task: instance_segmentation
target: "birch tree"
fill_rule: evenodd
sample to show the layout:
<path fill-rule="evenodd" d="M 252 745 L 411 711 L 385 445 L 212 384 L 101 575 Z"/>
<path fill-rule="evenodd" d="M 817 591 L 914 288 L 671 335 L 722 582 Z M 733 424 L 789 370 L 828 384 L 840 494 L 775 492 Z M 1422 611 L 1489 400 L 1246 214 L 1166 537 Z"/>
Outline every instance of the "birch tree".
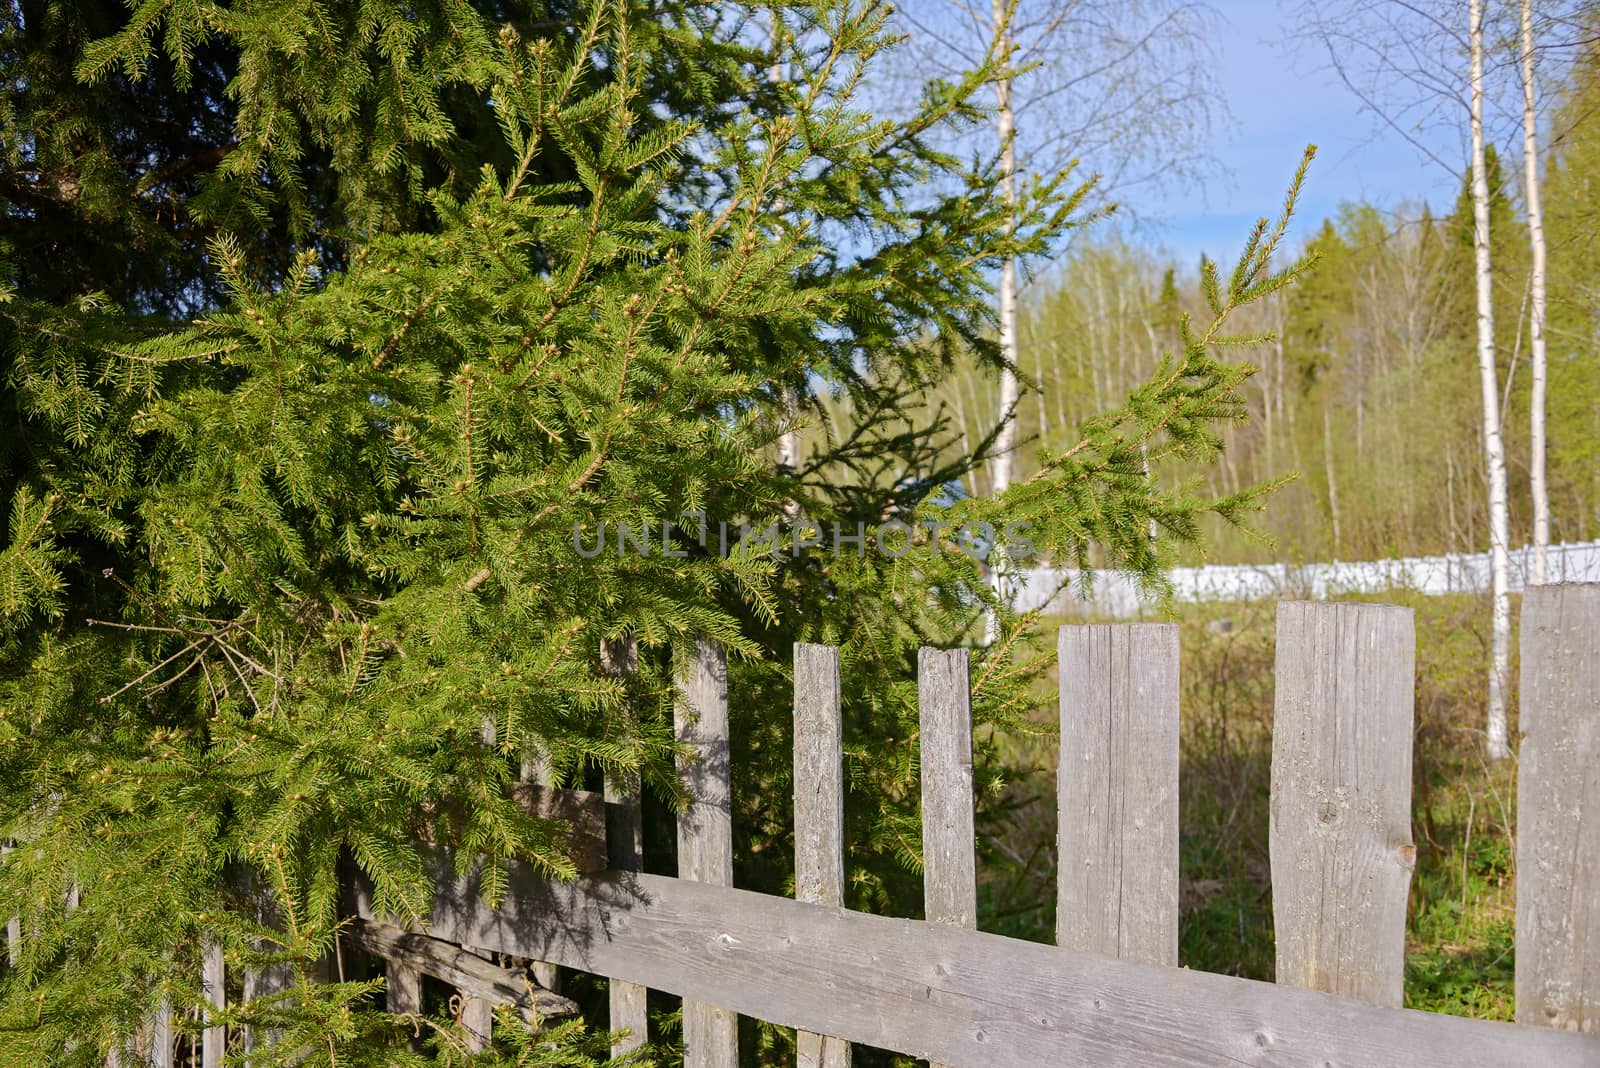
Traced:
<path fill-rule="evenodd" d="M 1006 256 L 1001 263 L 998 290 L 998 340 L 1001 358 L 998 422 L 999 428 L 992 467 L 993 490 L 998 494 L 1005 492 L 1011 484 L 1016 442 L 1016 409 L 1020 394 L 1017 336 L 1017 264 L 1015 256 Z M 1009 215 L 1014 217 L 1017 197 L 1016 120 L 1013 80 L 1003 77 L 996 82 L 996 133 L 1000 148 L 1000 188 Z M 1010 22 L 1012 14 L 1008 0 L 992 0 L 991 13 L 999 53 L 1010 57 L 1014 51 Z"/>
<path fill-rule="evenodd" d="M 1501 431 L 1501 400 L 1494 333 L 1493 284 L 1489 225 L 1491 196 L 1485 154 L 1486 65 L 1484 0 L 1467 0 L 1463 33 L 1460 0 L 1422 0 L 1398 5 L 1376 0 L 1354 0 L 1332 11 L 1325 4 L 1302 7 L 1305 32 L 1325 46 L 1334 72 L 1384 126 L 1409 142 L 1428 160 L 1458 176 L 1445 147 L 1465 113 L 1469 134 L 1468 166 L 1473 213 L 1474 285 L 1477 357 L 1482 397 L 1481 421 L 1492 573 L 1491 642 L 1486 728 L 1488 755 L 1496 761 L 1509 755 L 1505 693 L 1510 647 L 1509 556 L 1509 514 L 1504 443 Z M 1464 55 L 1468 68 L 1464 86 L 1458 72 Z"/>
<path fill-rule="evenodd" d="M 1550 511 L 1546 469 L 1546 418 L 1547 352 L 1546 348 L 1547 256 L 1541 201 L 1535 57 L 1532 0 L 1521 0 L 1519 7 L 1521 52 L 1519 68 L 1523 103 L 1522 117 L 1525 195 L 1531 259 L 1529 283 L 1529 327 L 1531 370 L 1530 425 L 1530 486 L 1533 509 L 1533 584 L 1542 585 L 1547 581 L 1547 552 L 1550 535 Z"/>
<path fill-rule="evenodd" d="M 1474 265 L 1478 359 L 1483 398 L 1483 436 L 1489 494 L 1492 600 L 1491 666 L 1487 710 L 1487 749 L 1491 760 L 1509 757 L 1505 688 L 1509 670 L 1510 610 L 1508 586 L 1509 522 L 1504 448 L 1500 422 L 1500 396 L 1494 333 L 1490 239 L 1490 190 L 1487 178 L 1484 129 L 1484 33 L 1483 0 L 1468 0 L 1469 76 Z"/>
<path fill-rule="evenodd" d="M 996 81 L 990 145 L 997 160 L 1001 195 L 1013 205 L 1021 182 L 1036 172 L 1054 173 L 1076 161 L 1096 173 L 1098 207 L 1109 207 L 1111 198 L 1133 187 L 1195 177 L 1218 96 L 1208 67 L 1206 8 L 1183 0 L 989 0 L 943 0 L 906 7 L 898 16 L 910 34 L 918 79 L 930 75 L 947 78 L 978 65 L 991 51 L 1005 57 L 1011 77 Z M 995 414 L 996 433 L 988 472 L 992 491 L 1000 494 L 1012 483 L 1017 442 L 1016 414 L 1021 395 L 1018 309 L 1021 281 L 1016 260 L 1008 258 L 1000 266 L 997 288 L 997 339 L 1001 364 Z"/>
<path fill-rule="evenodd" d="M 780 473 L 788 475 L 798 471 L 801 465 L 803 444 L 799 421 L 800 401 L 793 386 L 785 386 L 782 391 L 782 402 L 781 416 L 783 423 L 777 442 L 777 463 Z M 769 15 L 769 35 L 772 57 L 767 74 L 768 81 L 774 85 L 781 84 L 784 78 L 783 48 L 784 44 L 782 23 L 775 11 Z M 799 502 L 791 497 L 784 501 L 783 510 L 786 517 L 792 521 L 800 514 Z M 784 209 L 784 201 L 780 198 L 773 203 L 773 211 L 780 214 Z"/>

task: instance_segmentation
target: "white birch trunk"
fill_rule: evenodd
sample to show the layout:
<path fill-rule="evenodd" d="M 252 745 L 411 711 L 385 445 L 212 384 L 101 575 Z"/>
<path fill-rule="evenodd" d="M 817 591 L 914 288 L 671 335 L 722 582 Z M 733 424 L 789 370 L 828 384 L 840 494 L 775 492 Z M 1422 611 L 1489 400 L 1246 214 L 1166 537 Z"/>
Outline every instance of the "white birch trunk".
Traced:
<path fill-rule="evenodd" d="M 1547 580 L 1547 549 L 1550 537 L 1549 501 L 1546 474 L 1546 422 L 1547 354 L 1545 337 L 1547 250 L 1542 222 L 1535 84 L 1535 65 L 1532 0 L 1521 0 L 1521 75 L 1524 104 L 1523 116 L 1525 188 L 1531 256 L 1530 277 L 1530 348 L 1532 367 L 1530 411 L 1530 477 L 1533 511 L 1533 585 L 1543 585 Z"/>
<path fill-rule="evenodd" d="M 1015 257 L 1007 254 L 1001 264 L 998 299 L 998 341 L 1003 364 L 1000 370 L 998 409 L 999 426 L 995 439 L 991 472 L 992 492 L 1002 495 L 1012 483 L 1017 411 L 1020 392 L 1017 368 L 1017 267 Z M 1015 119 L 1011 81 L 1004 77 L 996 83 L 997 105 L 997 134 L 1001 145 L 1000 186 L 1008 216 L 1014 224 L 1017 199 L 1015 150 L 1014 145 Z M 1009 67 L 1010 49 L 1008 0 L 993 0 L 992 13 L 1000 52 Z M 997 594 L 1004 598 L 1007 592 L 1004 554 L 990 549 L 990 581 Z M 991 611 L 986 618 L 985 643 L 991 643 L 999 638 L 999 620 Z"/>
<path fill-rule="evenodd" d="M 968 425 L 968 416 L 965 398 L 967 392 L 957 375 L 952 376 L 950 381 L 953 386 L 952 399 L 955 415 L 960 431 L 961 446 L 964 455 L 971 455 L 971 446 Z M 973 471 L 968 471 L 963 475 L 965 488 L 970 495 L 977 496 L 977 474 Z"/>
<path fill-rule="evenodd" d="M 1001 265 L 998 300 L 999 349 L 1004 365 L 1001 370 L 998 408 L 999 430 L 994 443 L 995 453 L 991 467 L 993 491 L 997 494 L 1004 493 L 1011 485 L 1016 434 L 1015 416 L 1020 392 L 1017 371 L 1017 265 L 1014 257 L 1006 256 Z M 997 134 L 1001 145 L 1000 174 L 1001 192 L 1009 213 L 1014 216 L 1017 199 L 1016 161 L 1014 145 L 1015 115 L 1010 80 L 1002 78 L 996 84 L 997 104 Z M 1009 65 L 1008 0 L 993 0 L 992 8 L 995 30 L 1000 36 L 999 49 Z"/>
<path fill-rule="evenodd" d="M 802 444 L 798 420 L 800 402 L 795 390 L 786 388 L 782 391 L 783 413 L 783 426 L 778 440 L 777 465 L 787 473 L 793 474 L 798 472 L 801 460 Z M 768 82 L 775 84 L 780 83 L 784 76 L 784 67 L 781 58 L 782 34 L 781 27 L 775 11 L 772 16 L 771 37 L 773 61 L 768 70 Z M 799 503 L 791 498 L 784 501 L 783 510 L 786 518 L 792 521 L 799 515 Z M 781 198 L 774 201 L 774 212 L 782 213 L 785 206 Z"/>
<path fill-rule="evenodd" d="M 799 471 L 801 452 L 801 443 L 798 425 L 798 399 L 794 390 L 786 388 L 783 392 L 783 411 L 784 427 L 778 440 L 777 466 L 787 474 L 795 474 Z M 799 502 L 789 497 L 783 504 L 783 513 L 791 522 L 799 516 Z"/>
<path fill-rule="evenodd" d="M 1490 760 L 1500 760 L 1509 756 L 1505 690 L 1509 665 L 1510 610 L 1508 588 L 1508 558 L 1509 532 L 1506 467 L 1500 419 L 1492 301 L 1490 235 L 1490 191 L 1488 187 L 1483 124 L 1484 80 L 1483 0 L 1469 0 L 1472 180 L 1478 352 L 1483 404 L 1483 434 L 1487 471 L 1492 580 L 1492 631 L 1487 723 L 1487 747 Z"/>

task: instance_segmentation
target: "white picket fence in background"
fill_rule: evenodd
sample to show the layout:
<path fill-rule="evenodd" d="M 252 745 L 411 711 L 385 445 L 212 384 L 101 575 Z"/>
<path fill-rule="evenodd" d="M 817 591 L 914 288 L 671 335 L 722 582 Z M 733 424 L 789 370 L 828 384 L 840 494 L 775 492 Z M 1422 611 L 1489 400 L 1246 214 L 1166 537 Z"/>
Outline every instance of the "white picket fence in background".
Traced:
<path fill-rule="evenodd" d="M 1430 595 L 1489 592 L 1492 583 L 1489 552 L 1379 560 L 1302 564 L 1220 565 L 1174 569 L 1170 574 L 1176 601 L 1186 603 L 1247 601 L 1290 597 L 1319 599 L 1346 594 L 1377 593 L 1398 589 Z M 1156 599 L 1143 591 L 1131 573 L 1109 570 L 1089 575 L 1088 588 L 1075 569 L 1035 568 L 1016 572 L 1012 602 L 1017 611 L 1044 609 L 1058 615 L 1091 615 L 1106 618 L 1135 618 L 1159 606 Z M 1600 541 L 1553 545 L 1548 548 L 1547 579 L 1550 583 L 1600 582 Z M 1524 546 L 1511 552 L 1510 591 L 1521 592 L 1532 569 L 1532 548 Z"/>

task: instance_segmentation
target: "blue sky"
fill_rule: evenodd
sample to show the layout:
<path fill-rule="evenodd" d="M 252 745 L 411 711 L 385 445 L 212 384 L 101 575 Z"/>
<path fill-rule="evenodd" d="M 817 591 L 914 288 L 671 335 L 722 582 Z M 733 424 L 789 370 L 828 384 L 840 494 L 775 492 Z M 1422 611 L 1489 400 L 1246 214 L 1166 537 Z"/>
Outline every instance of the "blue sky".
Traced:
<path fill-rule="evenodd" d="M 1289 178 L 1307 142 L 1320 147 L 1298 211 L 1294 236 L 1303 237 L 1346 201 L 1366 199 L 1384 208 L 1424 198 L 1436 207 L 1448 207 L 1456 189 L 1455 179 L 1425 159 L 1399 135 L 1380 128 L 1326 66 L 1326 57 L 1317 46 L 1290 39 L 1292 0 L 1213 0 L 1220 19 L 1214 46 L 1220 62 L 1218 77 L 1233 118 L 1221 131 L 1215 152 L 1220 166 L 1200 188 L 1128 197 L 1130 207 L 1152 224 L 1150 238 L 1184 266 L 1196 262 L 1201 251 L 1231 263 L 1255 218 L 1276 213 Z M 1451 159 L 1462 151 L 1457 145 L 1440 145 L 1440 154 Z"/>

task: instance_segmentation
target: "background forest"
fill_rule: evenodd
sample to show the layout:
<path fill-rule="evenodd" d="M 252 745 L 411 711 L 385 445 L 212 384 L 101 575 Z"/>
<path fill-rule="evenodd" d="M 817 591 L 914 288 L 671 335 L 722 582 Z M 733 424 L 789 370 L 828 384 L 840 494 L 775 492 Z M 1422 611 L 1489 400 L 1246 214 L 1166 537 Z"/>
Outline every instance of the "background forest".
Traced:
<path fill-rule="evenodd" d="M 1300 286 L 1248 310 L 1248 328 L 1275 334 L 1274 341 L 1246 350 L 1257 372 L 1243 389 L 1250 419 L 1227 429 L 1221 463 L 1199 473 L 1213 491 L 1226 492 L 1292 475 L 1260 519 L 1270 543 L 1221 529 L 1194 563 L 1341 560 L 1483 551 L 1489 539 L 1474 341 L 1472 207 L 1464 180 L 1460 197 L 1443 213 L 1417 201 L 1393 210 L 1353 201 L 1328 220 L 1300 220 L 1297 229 L 1317 266 Z M 1040 266 L 1020 297 L 1018 366 L 1027 386 L 1015 412 L 1019 439 L 1026 445 L 1059 446 L 1083 418 L 1126 394 L 1170 346 L 1180 319 L 1204 306 L 1194 264 L 1174 262 L 1114 219 L 1076 233 L 1064 255 Z M 1549 246 L 1549 457 L 1552 541 L 1586 541 L 1600 534 L 1600 191 L 1594 178 L 1600 141 L 1600 54 L 1591 42 L 1560 85 L 1547 89 L 1554 101 L 1542 164 L 1545 229 Z M 1519 146 L 1488 148 L 1498 367 L 1505 415 L 1513 545 L 1531 542 L 1529 479 L 1529 245 L 1520 166 L 1507 165 Z M 999 379 L 974 363 L 964 363 L 933 393 L 967 443 L 978 441 L 991 429 Z M 965 486 L 975 496 L 989 493 L 993 473 L 979 467 Z M 1036 452 L 1024 446 L 1015 458 L 1018 479 L 1033 472 Z"/>

